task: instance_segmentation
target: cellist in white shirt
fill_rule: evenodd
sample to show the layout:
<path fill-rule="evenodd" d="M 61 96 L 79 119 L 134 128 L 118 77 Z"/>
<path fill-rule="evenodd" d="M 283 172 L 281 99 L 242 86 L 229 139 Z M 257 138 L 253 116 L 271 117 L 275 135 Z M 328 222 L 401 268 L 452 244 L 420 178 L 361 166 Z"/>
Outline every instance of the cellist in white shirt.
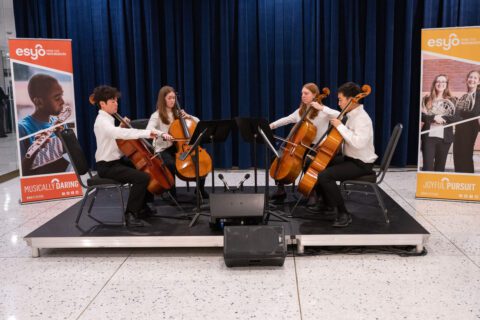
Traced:
<path fill-rule="evenodd" d="M 317 203 L 317 212 L 333 211 L 337 214 L 333 227 L 346 227 L 352 222 L 352 218 L 346 207 L 339 188 L 336 182 L 354 179 L 361 176 L 367 175 L 372 173 L 374 163 L 377 158 L 374 147 L 374 136 L 373 125 L 370 117 L 364 109 L 362 104 L 350 102 L 357 95 L 362 92 L 361 88 L 356 84 L 352 82 L 348 82 L 339 87 L 338 92 L 338 105 L 342 110 L 348 106 L 347 120 L 345 125 L 338 119 L 330 120 L 331 125 L 337 129 L 344 139 L 343 151 L 343 155 L 338 155 L 332 159 L 327 168 L 319 173 L 316 188 L 317 194 L 321 195 L 324 201 L 324 205 Z"/>
<path fill-rule="evenodd" d="M 116 143 L 116 139 L 128 140 L 132 139 L 151 138 L 155 138 L 161 134 L 156 130 L 142 130 L 115 126 L 115 120 L 112 115 L 116 113 L 118 109 L 118 100 L 120 93 L 117 89 L 109 86 L 100 86 L 94 89 L 93 95 L 93 99 L 100 109 L 94 124 L 94 132 L 96 137 L 97 149 L 95 155 L 97 172 L 100 177 L 116 180 L 122 183 L 127 183 L 131 184 L 125 215 L 127 226 L 132 227 L 138 227 L 143 226 L 143 222 L 138 218 L 142 214 L 148 214 L 150 209 L 147 205 L 147 200 L 153 200 L 153 195 L 146 190 L 150 180 L 150 176 L 147 173 L 137 170 L 129 160 L 125 158 Z M 128 118 L 123 118 L 128 122 Z"/>

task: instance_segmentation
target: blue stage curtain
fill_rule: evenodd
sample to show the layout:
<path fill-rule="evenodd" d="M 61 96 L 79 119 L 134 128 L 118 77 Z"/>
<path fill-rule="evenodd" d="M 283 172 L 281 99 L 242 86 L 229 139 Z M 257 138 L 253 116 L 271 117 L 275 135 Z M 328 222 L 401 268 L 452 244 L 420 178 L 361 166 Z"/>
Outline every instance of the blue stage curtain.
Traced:
<path fill-rule="evenodd" d="M 336 87 L 347 81 L 370 84 L 374 92 L 363 101 L 374 122 L 377 153 L 382 154 L 394 125 L 399 122 L 404 124 L 404 134 L 399 142 L 393 164 L 400 166 L 417 163 L 420 74 L 420 28 L 480 25 L 477 0 L 401 0 L 391 1 L 303 0 L 258 0 L 222 1 L 166 0 L 162 1 L 134 0 L 14 0 L 17 37 L 72 38 L 75 90 L 79 139 L 92 161 L 95 149 L 93 126 L 96 110 L 88 104 L 88 96 L 96 85 L 109 84 L 118 87 L 122 92 L 119 113 L 133 119 L 149 117 L 155 109 L 156 97 L 160 87 L 167 84 L 174 86 L 180 94 L 180 101 L 187 111 L 203 119 L 225 119 L 237 116 L 264 117 L 271 121 L 293 112 L 299 103 L 302 84 L 313 81 L 332 90 L 332 96 L 325 101 L 327 105 L 336 107 Z M 236 133 L 224 144 L 217 146 L 216 167 L 248 167 L 252 165 L 252 149 Z M 259 152 L 259 163 L 263 164 L 263 152 Z M 281 129 L 280 134 L 287 135 L 287 129 Z"/>

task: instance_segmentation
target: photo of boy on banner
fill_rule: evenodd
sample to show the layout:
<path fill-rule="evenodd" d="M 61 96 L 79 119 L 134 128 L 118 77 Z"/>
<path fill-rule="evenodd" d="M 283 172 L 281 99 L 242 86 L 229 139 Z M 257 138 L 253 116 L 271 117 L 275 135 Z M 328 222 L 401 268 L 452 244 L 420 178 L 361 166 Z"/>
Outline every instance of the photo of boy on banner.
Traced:
<path fill-rule="evenodd" d="M 72 115 L 74 110 L 70 104 L 64 101 L 73 101 L 73 97 L 64 98 L 64 89 L 57 78 L 61 79 L 72 87 L 71 78 L 62 74 L 57 75 L 53 72 L 43 70 L 19 64 L 14 64 L 18 75 L 23 78 L 32 73 L 26 82 L 15 78 L 15 88 L 17 96 L 17 101 L 24 101 L 17 104 L 18 134 L 22 176 L 68 172 L 73 171 L 70 161 L 63 148 L 61 141 L 56 133 L 67 125 L 73 127 Z M 26 105 L 26 94 L 31 104 Z"/>

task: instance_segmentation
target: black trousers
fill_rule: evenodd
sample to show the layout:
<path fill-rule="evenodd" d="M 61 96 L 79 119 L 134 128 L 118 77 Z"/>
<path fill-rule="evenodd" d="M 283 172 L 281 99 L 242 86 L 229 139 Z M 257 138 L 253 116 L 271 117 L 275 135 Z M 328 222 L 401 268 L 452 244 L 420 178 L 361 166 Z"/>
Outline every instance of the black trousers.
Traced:
<path fill-rule="evenodd" d="M 445 171 L 445 167 L 449 149 L 452 143 L 450 142 L 445 142 L 444 139 L 436 137 L 427 137 L 429 136 L 423 138 L 422 142 L 423 162 L 423 171 Z"/>
<path fill-rule="evenodd" d="M 474 173 L 473 152 L 475 142 L 478 135 L 478 120 L 476 120 L 464 123 L 456 126 L 455 137 L 453 147 L 453 152 L 455 172 Z"/>
<path fill-rule="evenodd" d="M 172 146 L 168 148 L 161 152 L 161 157 L 167 167 L 172 174 L 175 175 L 176 173 L 176 165 L 175 167 L 176 159 L 176 149 L 175 145 L 172 145 Z M 199 188 L 204 191 L 205 180 L 207 179 L 203 178 L 199 178 Z"/>
<path fill-rule="evenodd" d="M 345 211 L 344 200 L 341 194 L 339 186 L 337 185 L 337 181 L 343 181 L 357 178 L 361 176 L 367 175 L 372 173 L 373 163 L 368 164 L 356 159 L 343 156 L 336 156 L 330 163 L 325 170 L 319 173 L 316 188 L 317 194 L 322 196 L 323 199 L 326 204 L 333 207 L 338 207 L 340 211 Z"/>
<path fill-rule="evenodd" d="M 107 162 L 103 161 L 95 163 L 99 177 L 112 179 L 124 183 L 128 183 L 132 184 L 129 194 L 126 211 L 137 214 L 145 207 L 147 202 L 153 201 L 153 195 L 146 189 L 150 180 L 150 177 L 147 173 L 137 170 L 128 159 L 122 158 L 123 159 Z"/>

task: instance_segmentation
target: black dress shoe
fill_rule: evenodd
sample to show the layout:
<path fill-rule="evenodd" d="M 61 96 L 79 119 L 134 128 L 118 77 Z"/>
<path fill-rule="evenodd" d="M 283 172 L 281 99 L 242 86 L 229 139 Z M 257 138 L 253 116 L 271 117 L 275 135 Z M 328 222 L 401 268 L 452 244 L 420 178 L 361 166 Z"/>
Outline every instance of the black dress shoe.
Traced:
<path fill-rule="evenodd" d="M 128 212 L 125 217 L 127 226 L 130 227 L 142 227 L 144 226 L 143 222 L 139 219 L 138 219 L 136 215 L 130 212 Z"/>
<path fill-rule="evenodd" d="M 157 211 L 152 209 L 147 205 L 142 209 L 138 215 L 139 218 L 147 218 L 153 216 L 157 214 Z"/>
<path fill-rule="evenodd" d="M 282 191 L 277 190 L 275 193 L 270 196 L 270 199 L 273 200 L 278 201 L 282 201 L 286 199 L 287 195 L 285 191 L 284 190 Z"/>
<path fill-rule="evenodd" d="M 337 218 L 333 224 L 332 225 L 333 227 L 340 228 L 346 227 L 351 224 L 352 220 L 350 213 L 346 212 L 340 212 L 337 217 Z"/>
<path fill-rule="evenodd" d="M 306 206 L 306 210 L 312 213 L 317 213 L 332 214 L 336 213 L 336 211 L 334 207 L 327 206 L 320 202 L 318 202 L 312 205 L 308 205 Z"/>

